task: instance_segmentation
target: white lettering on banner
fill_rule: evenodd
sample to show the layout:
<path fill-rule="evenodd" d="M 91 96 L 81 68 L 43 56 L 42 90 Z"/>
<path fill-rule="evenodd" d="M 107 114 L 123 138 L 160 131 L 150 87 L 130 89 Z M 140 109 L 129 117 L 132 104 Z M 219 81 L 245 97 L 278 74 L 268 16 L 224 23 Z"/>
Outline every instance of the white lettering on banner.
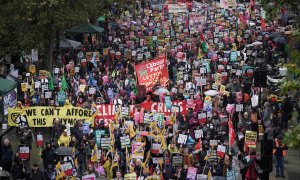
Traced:
<path fill-rule="evenodd" d="M 161 113 L 168 112 L 168 110 L 165 105 L 164 103 L 159 103 L 156 102 L 152 103 L 151 107 L 151 111 L 156 111 L 157 113 Z M 173 105 L 175 105 L 179 106 L 180 110 L 181 113 L 183 109 L 182 104 L 182 102 L 177 102 L 179 103 L 173 103 Z"/>

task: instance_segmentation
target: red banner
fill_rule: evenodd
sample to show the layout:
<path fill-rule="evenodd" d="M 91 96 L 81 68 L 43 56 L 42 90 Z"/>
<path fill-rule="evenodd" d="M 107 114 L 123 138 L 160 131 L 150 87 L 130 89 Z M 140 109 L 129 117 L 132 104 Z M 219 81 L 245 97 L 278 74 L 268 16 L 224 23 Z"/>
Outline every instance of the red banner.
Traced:
<path fill-rule="evenodd" d="M 99 113 L 95 118 L 95 122 L 96 126 L 102 119 L 105 123 L 109 123 L 110 120 L 114 120 L 116 109 L 115 111 L 115 106 L 111 104 L 100 104 L 102 105 L 97 105 L 97 110 L 98 108 Z M 154 111 L 158 113 L 163 113 L 166 115 L 170 115 L 170 113 L 171 111 L 166 108 L 165 103 L 155 102 L 144 102 L 138 105 L 145 110 L 150 111 Z M 172 105 L 175 105 L 180 107 L 180 112 L 185 115 L 187 112 L 187 105 L 186 101 L 182 100 L 174 100 L 176 101 L 172 101 Z M 134 114 L 135 110 L 135 105 L 130 105 L 130 114 Z"/>
<path fill-rule="evenodd" d="M 140 85 L 145 85 L 147 91 L 150 91 L 155 84 L 159 81 L 161 86 L 166 86 L 166 84 L 169 78 L 168 73 L 166 62 L 166 57 L 158 57 L 148 62 L 142 63 L 134 66 L 136 71 L 139 84 Z"/>

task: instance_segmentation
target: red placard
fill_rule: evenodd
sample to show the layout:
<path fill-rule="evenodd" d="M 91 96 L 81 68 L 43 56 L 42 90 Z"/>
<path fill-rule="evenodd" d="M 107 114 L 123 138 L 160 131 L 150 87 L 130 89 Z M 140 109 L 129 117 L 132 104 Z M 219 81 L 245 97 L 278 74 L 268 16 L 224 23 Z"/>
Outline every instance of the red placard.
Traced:
<path fill-rule="evenodd" d="M 145 85 L 147 91 L 150 91 L 155 84 L 159 81 L 161 86 L 166 86 L 166 84 L 169 79 L 167 67 L 166 62 L 166 58 L 164 55 L 163 57 L 159 57 L 148 62 L 143 63 L 136 65 L 135 64 L 135 69 L 137 73 L 137 74 L 139 85 Z"/>

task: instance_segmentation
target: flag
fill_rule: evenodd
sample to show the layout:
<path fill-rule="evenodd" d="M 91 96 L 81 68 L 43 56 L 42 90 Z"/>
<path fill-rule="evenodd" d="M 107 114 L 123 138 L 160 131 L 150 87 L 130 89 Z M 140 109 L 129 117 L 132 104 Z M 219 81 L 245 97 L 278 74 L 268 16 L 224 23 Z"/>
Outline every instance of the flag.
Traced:
<path fill-rule="evenodd" d="M 97 144 L 95 144 L 93 149 L 92 152 L 91 158 L 91 162 L 97 162 L 98 160 L 98 151 Z"/>
<path fill-rule="evenodd" d="M 93 56 L 90 62 L 96 67 L 97 67 L 96 57 L 96 53 L 93 53 Z"/>
<path fill-rule="evenodd" d="M 61 164 L 59 161 L 55 167 L 56 171 L 56 180 L 59 180 L 64 178 L 65 176 L 65 174 L 63 170 L 62 169 Z"/>
<path fill-rule="evenodd" d="M 195 149 L 199 151 L 202 147 L 201 137 L 195 147 Z"/>
<path fill-rule="evenodd" d="M 204 40 L 201 44 L 202 49 L 205 54 L 206 52 L 207 54 L 208 50 L 207 44 Z"/>
<path fill-rule="evenodd" d="M 231 119 L 231 115 L 229 115 L 228 125 L 229 129 L 229 145 L 232 146 L 233 146 L 235 140 L 235 136 L 236 136 L 234 131 L 233 124 Z"/>
<path fill-rule="evenodd" d="M 68 88 L 67 82 L 66 81 L 64 73 L 62 78 L 61 85 L 61 90 L 64 91 Z"/>
<path fill-rule="evenodd" d="M 263 18 L 261 16 L 261 26 L 262 30 L 265 30 L 266 29 L 266 25 Z"/>
<path fill-rule="evenodd" d="M 48 86 L 49 90 L 52 90 L 50 91 L 54 90 L 54 86 L 53 81 L 52 73 L 51 71 L 49 78 L 49 82 Z"/>

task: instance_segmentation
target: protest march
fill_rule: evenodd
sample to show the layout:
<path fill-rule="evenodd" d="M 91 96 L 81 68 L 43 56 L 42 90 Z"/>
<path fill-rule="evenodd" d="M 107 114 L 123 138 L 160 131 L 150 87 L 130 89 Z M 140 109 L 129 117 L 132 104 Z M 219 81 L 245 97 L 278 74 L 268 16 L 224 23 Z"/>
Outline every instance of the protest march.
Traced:
<path fill-rule="evenodd" d="M 11 179 L 39 179 L 56 180 L 71 179 L 94 180 L 98 179 L 133 180 L 151 179 L 156 180 L 211 180 L 215 179 L 240 180 L 269 179 L 274 159 L 276 164 L 276 177 L 285 177 L 283 167 L 284 157 L 288 147 L 281 142 L 288 128 L 295 108 L 299 112 L 299 90 L 295 93 L 280 94 L 280 86 L 287 78 L 287 68 L 283 65 L 289 61 L 289 47 L 288 42 L 295 25 L 288 22 L 267 21 L 264 9 L 253 0 L 245 3 L 232 0 L 210 1 L 135 1 L 135 9 L 125 9 L 117 15 L 105 17 L 107 26 L 104 33 L 97 37 L 90 34 L 92 41 L 85 42 L 76 48 L 61 49 L 55 53 L 52 72 L 39 68 L 34 62 L 29 65 L 25 76 L 20 76 L 15 98 L 4 107 L 8 127 L 13 128 L 19 139 L 17 147 L 11 147 L 10 142 L 14 137 L 3 139 L 2 152 L 2 169 L 11 173 Z M 31 162 L 37 156 L 41 157 L 41 162 Z M 35 148 L 39 149 L 39 154 L 32 153 Z"/>

